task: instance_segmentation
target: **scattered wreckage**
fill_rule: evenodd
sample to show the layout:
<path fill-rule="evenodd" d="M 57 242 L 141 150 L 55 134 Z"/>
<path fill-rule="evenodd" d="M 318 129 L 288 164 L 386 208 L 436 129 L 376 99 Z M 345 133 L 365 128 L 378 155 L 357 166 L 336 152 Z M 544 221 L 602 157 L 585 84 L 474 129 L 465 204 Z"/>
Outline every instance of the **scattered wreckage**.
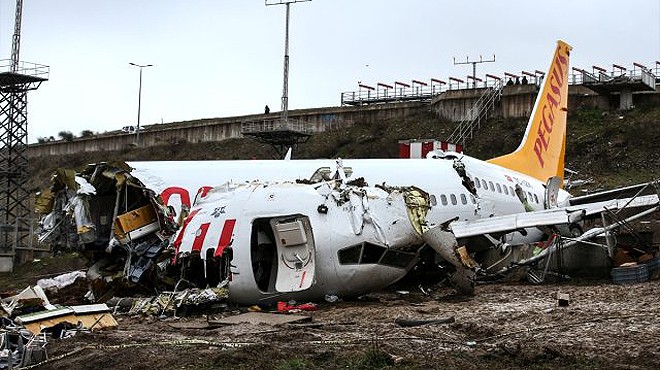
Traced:
<path fill-rule="evenodd" d="M 37 285 L 28 287 L 19 293 L 0 300 L 0 369 L 20 368 L 43 362 L 47 359 L 46 345 L 50 339 L 61 339 L 73 336 L 82 331 L 87 332 L 106 329 L 116 328 L 118 324 L 105 303 L 67 306 L 51 304 L 43 287 L 55 288 L 52 281 L 40 281 Z M 56 285 L 62 287 L 73 282 L 80 274 L 75 277 L 69 273 L 60 277 Z"/>
<path fill-rule="evenodd" d="M 93 302 L 104 302 L 119 293 L 127 295 L 132 287 L 153 292 L 176 291 L 190 287 L 226 287 L 230 301 L 241 304 L 268 304 L 291 299 L 302 301 L 322 299 L 326 296 L 350 297 L 371 292 L 396 282 L 411 271 L 426 267 L 447 278 L 460 293 L 471 294 L 476 279 L 494 279 L 520 270 L 533 282 L 543 281 L 552 261 L 549 257 L 576 245 L 595 244 L 587 241 L 658 210 L 657 194 L 648 191 L 606 201 L 592 196 L 573 198 L 571 204 L 561 208 L 557 204 L 536 212 L 528 205 L 526 192 L 516 191 L 527 212 L 472 220 L 448 219 L 446 210 L 438 218 L 436 197 L 417 187 L 368 186 L 363 178 L 349 180 L 340 160 L 334 175 L 312 181 L 227 183 L 221 186 L 202 188 L 190 210 L 184 209 L 177 219 L 173 207 L 165 205 L 159 195 L 131 175 L 131 168 L 123 163 L 90 165 L 79 172 L 59 169 L 53 177 L 53 186 L 38 197 L 36 209 L 42 216 L 39 237 L 41 243 L 75 246 L 93 262 L 87 273 L 91 289 L 87 298 Z M 646 206 L 644 211 L 585 232 L 561 231 L 556 225 L 576 225 L 589 217 L 601 217 L 602 212 Z M 507 233 L 527 234 L 526 230 L 543 231 L 548 237 L 535 244 L 516 244 L 503 236 Z M 459 184 L 478 197 L 474 184 L 458 158 L 440 159 L 453 162 Z M 599 245 L 612 257 L 614 245 Z"/>
<path fill-rule="evenodd" d="M 102 302 L 110 298 L 115 290 L 136 285 L 156 286 L 161 279 L 162 267 L 167 264 L 170 258 L 169 238 L 174 234 L 178 227 L 171 209 L 163 205 L 158 196 L 130 174 L 130 168 L 124 164 L 103 164 L 89 166 L 78 173 L 67 169 L 58 169 L 53 176 L 51 188 L 40 193 L 36 200 L 35 211 L 42 216 L 38 233 L 38 242 L 79 250 L 93 263 L 87 272 L 94 296 L 89 300 Z"/>

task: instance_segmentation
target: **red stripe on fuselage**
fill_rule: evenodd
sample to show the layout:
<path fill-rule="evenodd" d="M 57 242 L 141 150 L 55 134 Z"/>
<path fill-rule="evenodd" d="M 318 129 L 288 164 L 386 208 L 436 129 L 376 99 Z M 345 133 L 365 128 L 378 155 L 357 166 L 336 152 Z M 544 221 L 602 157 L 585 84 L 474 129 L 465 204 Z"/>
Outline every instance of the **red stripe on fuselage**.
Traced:
<path fill-rule="evenodd" d="M 183 224 L 182 228 L 174 242 L 175 252 L 173 263 L 176 263 L 176 258 L 179 252 L 179 250 L 184 234 L 189 223 L 192 219 L 199 211 L 201 209 L 196 209 L 191 212 L 185 220 Z"/>
<path fill-rule="evenodd" d="M 225 248 L 229 246 L 235 225 L 237 219 L 227 219 L 224 223 L 221 236 L 218 245 L 214 254 L 215 257 L 218 257 L 222 255 Z"/>
<path fill-rule="evenodd" d="M 201 251 L 205 237 L 207 233 L 210 223 L 205 223 L 201 225 L 197 232 L 194 240 L 192 246 L 192 251 Z"/>

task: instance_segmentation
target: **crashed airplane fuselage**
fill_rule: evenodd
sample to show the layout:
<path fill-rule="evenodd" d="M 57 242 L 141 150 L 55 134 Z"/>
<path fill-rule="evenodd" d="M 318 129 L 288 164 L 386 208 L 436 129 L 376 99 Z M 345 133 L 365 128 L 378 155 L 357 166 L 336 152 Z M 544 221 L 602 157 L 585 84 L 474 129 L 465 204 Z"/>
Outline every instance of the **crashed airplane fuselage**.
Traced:
<path fill-rule="evenodd" d="M 174 243 L 179 265 L 205 274 L 201 277 L 192 274 L 188 279 L 214 284 L 219 280 L 230 278 L 229 287 L 232 299 L 242 303 L 266 301 L 274 299 L 307 299 L 326 295 L 355 296 L 389 285 L 404 276 L 412 266 L 424 242 L 423 234 L 433 227 L 457 220 L 467 221 L 499 215 L 524 212 L 528 209 L 543 209 L 544 186 L 530 177 L 502 169 L 494 171 L 494 166 L 469 157 L 461 157 L 456 153 L 446 153 L 442 158 L 422 160 L 345 160 L 333 175 L 338 179 L 309 184 L 252 182 L 239 184 L 229 183 L 216 188 L 202 187 Z M 529 240 L 539 240 L 542 231 L 532 229 L 524 234 L 510 232 L 498 241 L 516 244 Z M 380 186 L 353 185 L 338 175 L 349 172 L 370 184 L 385 183 Z M 332 161 L 303 161 L 304 165 L 328 168 Z M 487 239 L 485 244 L 473 243 L 472 249 L 493 247 Z M 453 250 L 436 250 L 446 261 Z M 515 190 L 525 192 L 526 203 L 522 203 Z M 409 185 L 423 183 L 424 188 L 415 188 Z M 185 262 L 190 258 L 202 261 Z M 460 268 L 459 261 L 453 266 Z"/>

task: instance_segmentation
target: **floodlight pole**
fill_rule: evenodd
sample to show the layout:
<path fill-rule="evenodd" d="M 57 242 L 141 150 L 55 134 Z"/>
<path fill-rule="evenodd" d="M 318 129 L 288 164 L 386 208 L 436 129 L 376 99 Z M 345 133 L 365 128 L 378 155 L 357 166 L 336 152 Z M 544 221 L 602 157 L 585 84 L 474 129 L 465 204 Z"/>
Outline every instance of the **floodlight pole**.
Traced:
<path fill-rule="evenodd" d="M 141 103 L 142 78 L 142 72 L 143 68 L 154 66 L 152 64 L 142 65 L 137 64 L 135 63 L 129 62 L 129 65 L 135 66 L 139 68 L 139 83 L 138 106 L 137 118 L 136 139 L 136 145 L 139 146 L 140 123 Z"/>
<path fill-rule="evenodd" d="M 288 86 L 289 64 L 289 36 L 290 4 L 293 3 L 313 1 L 311 0 L 265 0 L 265 6 L 276 5 L 286 5 L 285 36 L 283 78 L 283 89 L 281 103 L 281 118 L 283 123 L 286 124 L 288 120 Z"/>

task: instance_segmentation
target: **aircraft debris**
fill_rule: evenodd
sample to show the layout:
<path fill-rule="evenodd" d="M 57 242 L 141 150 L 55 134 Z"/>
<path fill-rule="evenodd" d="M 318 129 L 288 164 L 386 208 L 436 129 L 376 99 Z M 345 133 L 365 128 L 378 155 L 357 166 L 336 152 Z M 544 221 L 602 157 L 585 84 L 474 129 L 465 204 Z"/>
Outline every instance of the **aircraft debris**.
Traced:
<path fill-rule="evenodd" d="M 6 369 L 19 368 L 33 365 L 46 360 L 47 356 L 46 347 L 47 341 L 45 335 L 35 335 L 21 327 L 12 323 L 0 325 L 0 356 L 0 369 Z"/>
<path fill-rule="evenodd" d="M 109 306 L 113 308 L 113 312 L 124 313 L 130 315 L 138 315 L 164 317 L 174 317 L 185 316 L 194 313 L 204 312 L 210 308 L 218 308 L 216 304 L 222 304 L 222 308 L 226 308 L 228 300 L 228 290 L 225 288 L 209 288 L 203 289 L 192 288 L 179 291 L 163 292 L 155 296 L 139 298 L 113 298 L 108 301 Z"/>
<path fill-rule="evenodd" d="M 436 251 L 444 260 L 448 262 L 454 267 L 455 271 L 449 275 L 449 282 L 462 294 L 471 295 L 474 291 L 475 277 L 476 275 L 475 266 L 471 264 L 466 264 L 458 251 L 459 247 L 456 239 L 453 233 L 443 230 L 442 225 L 426 230 L 422 236 L 426 243 Z"/>
<path fill-rule="evenodd" d="M 93 300 L 100 302 L 106 301 L 117 287 L 116 283 L 121 283 L 120 287 L 136 287 L 140 284 L 155 285 L 159 282 L 158 276 L 163 274 L 164 265 L 158 265 L 169 258 L 169 237 L 178 229 L 172 211 L 162 203 L 161 198 L 130 174 L 131 168 L 123 162 L 89 165 L 79 171 L 64 169 L 56 170 L 51 180 L 51 187 L 39 194 L 36 200 L 35 210 L 41 216 L 37 233 L 39 242 L 51 244 L 54 249 L 72 249 L 81 251 L 93 264 L 87 271 L 87 277 L 91 282 Z"/>
<path fill-rule="evenodd" d="M 115 328 L 119 325 L 112 315 L 107 305 L 101 304 L 66 306 L 52 305 L 40 286 L 29 286 L 18 294 L 3 299 L 1 303 L 2 310 L 7 316 L 0 316 L 0 369 L 10 368 L 18 368 L 37 364 L 47 359 L 46 345 L 49 338 L 58 339 L 68 338 L 80 331 L 90 331 Z"/>
<path fill-rule="evenodd" d="M 14 317 L 26 313 L 38 311 L 45 309 L 54 309 L 56 306 L 51 305 L 45 293 L 41 287 L 37 286 L 29 286 L 19 293 L 13 296 L 5 298 L 0 301 L 0 306 L 9 317 Z"/>
<path fill-rule="evenodd" d="M 77 279 L 85 279 L 86 273 L 82 271 L 73 271 L 65 274 L 58 275 L 52 278 L 47 278 L 41 279 L 37 281 L 37 285 L 43 289 L 47 291 L 51 291 L 53 293 L 57 293 L 57 291 L 64 288 L 76 283 Z"/>
<path fill-rule="evenodd" d="M 112 329 L 117 328 L 118 324 L 112 315 L 107 305 L 103 304 L 90 304 L 92 305 L 63 306 L 18 316 L 14 320 L 31 332 L 36 334 L 59 324 L 68 323 L 71 328 L 94 330 Z"/>

